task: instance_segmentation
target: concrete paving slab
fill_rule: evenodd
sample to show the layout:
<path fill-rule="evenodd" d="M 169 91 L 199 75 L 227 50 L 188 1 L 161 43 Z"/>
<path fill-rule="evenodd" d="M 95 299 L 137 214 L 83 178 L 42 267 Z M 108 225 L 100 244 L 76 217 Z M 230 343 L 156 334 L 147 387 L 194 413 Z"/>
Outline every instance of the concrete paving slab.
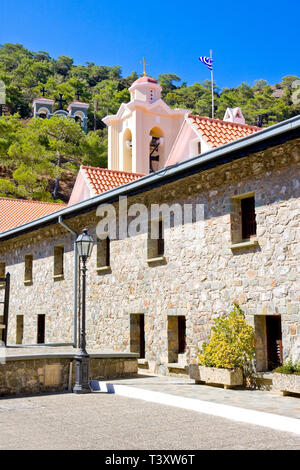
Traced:
<path fill-rule="evenodd" d="M 187 409 L 244 422 L 300 434 L 300 399 L 293 397 L 285 397 L 267 391 L 255 390 L 230 390 L 204 385 L 197 385 L 189 379 L 155 376 L 141 376 L 136 378 L 116 380 L 100 383 L 98 392 L 111 392 L 114 386 L 114 393 L 124 396 Z"/>

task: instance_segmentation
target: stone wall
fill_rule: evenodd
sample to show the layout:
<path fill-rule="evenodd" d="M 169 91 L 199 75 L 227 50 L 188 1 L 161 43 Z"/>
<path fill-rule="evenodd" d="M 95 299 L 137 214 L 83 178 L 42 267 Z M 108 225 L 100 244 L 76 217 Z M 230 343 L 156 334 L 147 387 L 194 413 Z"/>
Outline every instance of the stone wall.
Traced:
<path fill-rule="evenodd" d="M 188 362 L 196 363 L 196 348 L 208 339 L 213 318 L 219 313 L 230 310 L 233 301 L 238 302 L 246 314 L 247 320 L 254 325 L 254 316 L 281 315 L 284 356 L 300 357 L 300 314 L 299 310 L 300 274 L 299 214 L 300 207 L 299 141 L 294 141 L 194 175 L 129 198 L 128 203 L 143 203 L 148 206 L 152 203 L 192 203 L 205 204 L 203 234 L 199 240 L 199 230 L 189 239 L 182 237 L 182 226 L 176 226 L 165 232 L 165 261 L 152 264 L 147 263 L 147 233 L 122 240 L 112 240 L 110 249 L 111 271 L 97 273 L 96 248 L 88 265 L 87 314 L 87 336 L 89 348 L 112 349 L 116 351 L 130 351 L 130 314 L 143 313 L 145 317 L 146 358 L 149 362 L 150 370 L 166 373 L 168 360 L 168 316 L 184 315 L 186 319 L 187 348 L 186 353 Z M 73 342 L 73 237 L 60 226 L 52 226 L 2 243 L 0 247 L 0 261 L 5 261 L 11 276 L 11 295 L 9 329 L 9 343 L 15 343 L 16 314 L 24 314 L 24 343 L 36 343 L 37 314 L 46 313 L 46 342 Z M 232 251 L 232 197 L 253 192 L 255 198 L 258 244 Z M 97 221 L 94 211 L 66 221 L 70 226 L 79 231 L 86 225 L 94 235 Z M 64 277 L 53 280 L 53 252 L 56 245 L 64 245 Z M 24 256 L 33 253 L 33 285 L 24 285 Z M 263 339 L 257 352 L 264 350 Z"/>
<path fill-rule="evenodd" d="M 54 392 L 71 391 L 75 383 L 75 363 L 74 359 L 49 357 L 47 358 L 9 360 L 4 364 L 0 364 L 0 396 L 49 392 Z M 91 358 L 90 363 L 90 378 L 96 380 L 105 380 L 126 377 L 131 377 L 137 375 L 137 360 L 133 358 Z"/>

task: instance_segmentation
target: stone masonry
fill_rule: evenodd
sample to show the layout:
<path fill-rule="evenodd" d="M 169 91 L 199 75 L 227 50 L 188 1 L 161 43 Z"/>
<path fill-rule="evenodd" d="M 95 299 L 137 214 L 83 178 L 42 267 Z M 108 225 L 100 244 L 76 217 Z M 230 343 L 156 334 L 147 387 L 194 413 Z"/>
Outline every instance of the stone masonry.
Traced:
<path fill-rule="evenodd" d="M 97 273 L 95 248 L 88 265 L 87 316 L 87 342 L 90 349 L 112 349 L 116 351 L 130 352 L 130 314 L 145 314 L 145 348 L 150 370 L 166 373 L 169 360 L 168 347 L 168 317 L 186 316 L 186 358 L 188 363 L 196 363 L 196 348 L 208 339 L 213 318 L 220 313 L 231 309 L 233 301 L 238 302 L 245 313 L 247 320 L 256 328 L 257 346 L 257 362 L 261 370 L 265 367 L 266 343 L 262 318 L 267 315 L 281 315 L 284 357 L 300 358 L 300 259 L 299 227 L 300 205 L 299 139 L 269 149 L 130 197 L 127 204 L 142 203 L 149 207 L 151 203 L 204 204 L 204 232 L 200 240 L 196 233 L 188 239 L 182 237 L 182 226 L 176 226 L 165 231 L 165 261 L 147 264 L 147 233 L 122 240 L 112 240 L 110 250 L 110 271 Z M 73 236 L 60 226 L 54 225 L 0 243 L 0 262 L 4 262 L 11 275 L 11 292 L 8 337 L 9 344 L 16 343 L 16 315 L 24 315 L 23 343 L 37 343 L 37 314 L 46 314 L 46 342 L 73 342 Z M 231 248 L 236 227 L 232 227 L 234 217 L 233 198 L 248 193 L 254 194 L 257 228 L 257 243 L 237 249 Z M 65 221 L 78 232 L 86 226 L 94 236 L 98 219 L 94 210 Z M 54 246 L 64 246 L 64 275 L 53 280 L 53 260 Z M 24 284 L 24 261 L 27 254 L 33 254 L 33 278 L 31 286 Z"/>
<path fill-rule="evenodd" d="M 0 396 L 37 393 L 54 392 L 61 392 L 73 389 L 75 382 L 75 370 L 76 362 L 70 353 L 70 358 L 57 357 L 52 353 L 43 357 L 29 358 L 20 353 L 18 358 L 7 358 L 6 364 L 0 364 Z M 96 358 L 90 358 L 90 378 L 96 380 L 109 380 L 117 378 L 125 378 L 137 376 L 137 359 L 128 357 L 124 358 L 120 357 L 113 357 L 108 357 Z"/>

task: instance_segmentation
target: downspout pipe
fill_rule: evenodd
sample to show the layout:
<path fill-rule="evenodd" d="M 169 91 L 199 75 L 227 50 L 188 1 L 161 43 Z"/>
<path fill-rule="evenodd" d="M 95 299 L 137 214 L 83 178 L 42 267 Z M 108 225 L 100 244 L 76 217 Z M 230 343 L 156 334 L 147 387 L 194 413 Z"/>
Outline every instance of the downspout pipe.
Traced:
<path fill-rule="evenodd" d="M 73 347 L 77 349 L 77 313 L 78 303 L 77 305 L 78 299 L 78 257 L 76 240 L 78 236 L 78 234 L 66 224 L 63 220 L 62 216 L 59 216 L 58 221 L 58 223 L 62 226 L 68 231 L 73 234 L 74 238 L 74 272 L 73 285 L 74 283 L 73 290 L 74 294 L 73 313 Z"/>

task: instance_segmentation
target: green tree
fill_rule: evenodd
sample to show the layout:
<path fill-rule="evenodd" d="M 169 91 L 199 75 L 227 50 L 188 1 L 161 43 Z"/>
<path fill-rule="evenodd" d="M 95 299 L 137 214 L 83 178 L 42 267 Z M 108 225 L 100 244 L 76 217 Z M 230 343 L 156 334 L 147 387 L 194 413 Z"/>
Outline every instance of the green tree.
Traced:
<path fill-rule="evenodd" d="M 13 116 L 1 116 L 0 121 L 0 157 L 2 165 L 6 165 L 8 169 L 12 174 L 10 181 L 0 180 L 0 193 L 33 199 L 52 200 L 49 191 L 49 181 L 54 179 L 54 189 L 52 193 L 52 198 L 56 199 L 60 196 L 59 185 L 62 171 L 66 170 L 76 173 L 81 164 L 107 167 L 107 130 L 91 132 L 86 136 L 82 130 L 80 124 L 71 119 L 55 116 L 50 119 L 34 119 L 26 123 L 21 121 L 17 115 Z"/>
<path fill-rule="evenodd" d="M 55 63 L 55 71 L 59 74 L 65 76 L 66 76 L 71 69 L 71 68 L 73 64 L 73 59 L 67 56 L 59 56 L 57 61 Z"/>
<path fill-rule="evenodd" d="M 175 84 L 172 82 L 180 82 L 181 78 L 178 76 L 174 74 L 163 74 L 159 75 L 158 80 L 159 83 L 162 88 L 162 95 L 163 97 L 177 88 Z"/>

